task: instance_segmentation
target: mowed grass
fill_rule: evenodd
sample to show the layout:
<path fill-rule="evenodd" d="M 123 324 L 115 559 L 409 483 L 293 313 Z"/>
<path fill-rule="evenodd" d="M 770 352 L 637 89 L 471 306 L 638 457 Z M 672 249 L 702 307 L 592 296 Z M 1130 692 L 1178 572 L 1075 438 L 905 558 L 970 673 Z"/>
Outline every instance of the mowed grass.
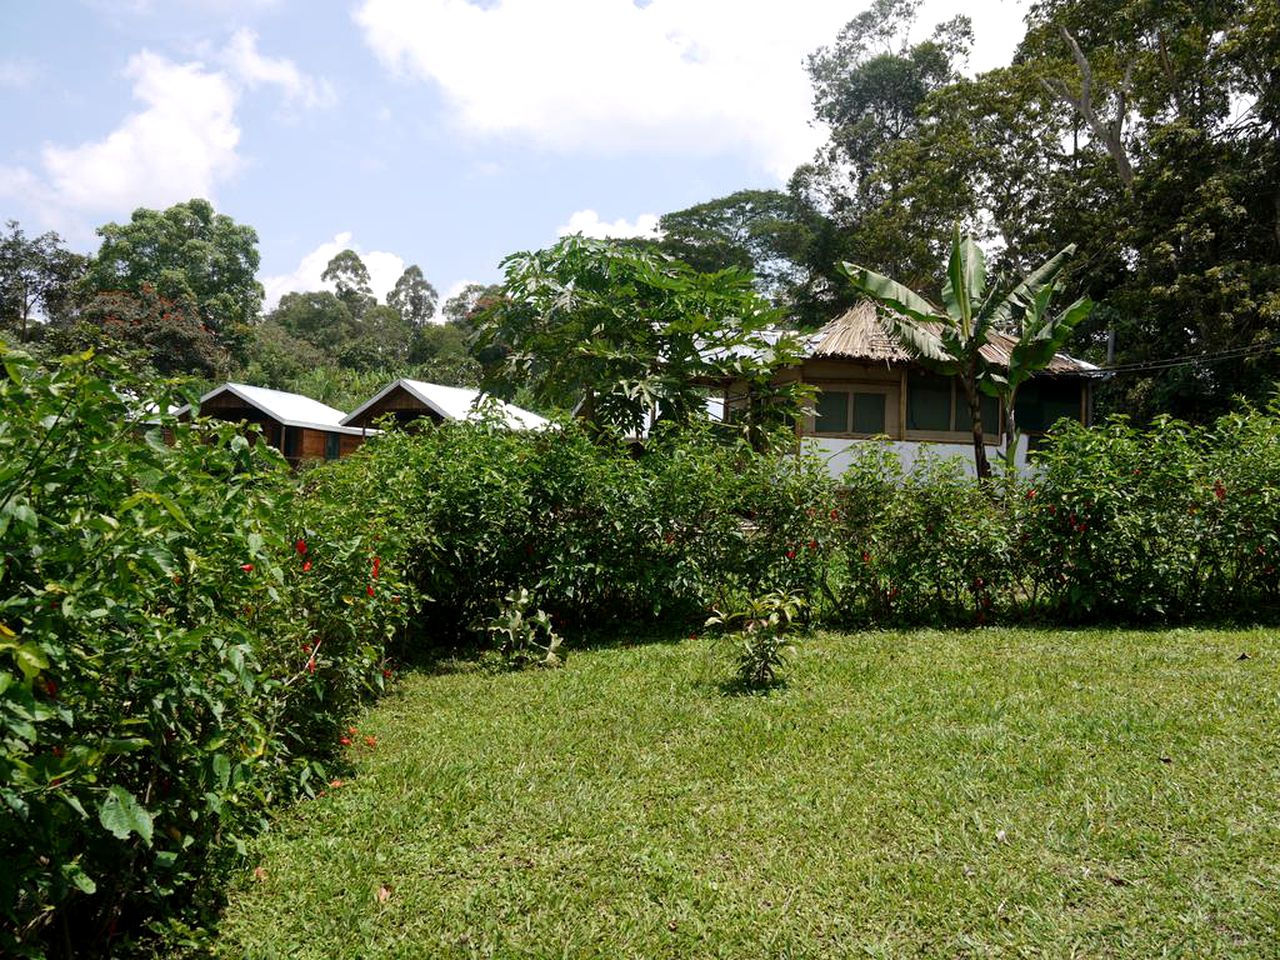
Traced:
<path fill-rule="evenodd" d="M 358 776 L 336 791 L 287 811 L 256 846 L 262 870 L 237 884 L 218 941 L 226 956 L 277 957 L 1276 957 L 1280 950 L 1280 644 L 1273 631 L 1092 632 L 985 630 L 976 632 L 824 633 L 803 639 L 786 687 L 766 696 L 725 695 L 726 655 L 706 640 L 628 645 L 571 654 L 563 671 L 495 675 L 472 671 L 410 676 L 359 725 L 379 745 L 355 751 Z"/>

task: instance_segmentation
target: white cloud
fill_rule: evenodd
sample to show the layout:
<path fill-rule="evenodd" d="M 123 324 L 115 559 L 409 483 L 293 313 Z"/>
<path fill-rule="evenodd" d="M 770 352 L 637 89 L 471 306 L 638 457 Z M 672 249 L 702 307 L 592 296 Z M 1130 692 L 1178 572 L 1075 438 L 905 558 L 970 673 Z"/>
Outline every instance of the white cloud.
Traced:
<path fill-rule="evenodd" d="M 407 265 L 403 258 L 393 253 L 384 251 L 363 251 L 359 245 L 354 243 L 352 232 L 344 230 L 303 256 L 294 270 L 288 273 L 260 278 L 265 290 L 264 310 L 270 311 L 276 306 L 283 295 L 290 292 L 303 292 L 335 289 L 335 284 L 320 279 L 326 267 L 335 255 L 345 249 L 353 249 L 360 257 L 370 274 L 372 290 L 379 301 L 383 301 L 403 272 Z"/>
<path fill-rule="evenodd" d="M 639 215 L 633 223 L 621 218 L 610 223 L 602 220 L 594 209 L 585 209 L 572 213 L 567 223 L 557 228 L 557 235 L 563 237 L 567 235 L 580 233 L 587 237 L 600 238 L 615 238 L 619 239 L 640 237 L 653 238 L 658 236 L 658 215 L 649 213 Z"/>
<path fill-rule="evenodd" d="M 311 108 L 332 106 L 336 99 L 332 86 L 328 81 L 311 77 L 305 74 L 289 59 L 263 56 L 257 49 L 257 36 L 252 30 L 242 29 L 235 33 L 220 58 L 239 81 L 251 89 L 263 84 L 279 87 L 288 102 Z"/>
<path fill-rule="evenodd" d="M 386 296 L 392 289 L 403 273 L 407 265 L 403 258 L 391 252 L 381 251 L 361 252 L 357 250 L 370 273 L 371 287 L 376 297 L 381 301 L 385 301 Z"/>
<path fill-rule="evenodd" d="M 234 117 L 237 92 L 224 74 L 208 71 L 199 63 L 178 64 L 144 50 L 130 59 L 126 73 L 133 81 L 133 94 L 146 108 L 129 116 L 104 139 L 68 148 L 47 144 L 42 151 L 44 195 L 51 205 L 85 211 L 115 211 L 146 203 L 160 207 L 198 196 L 210 196 L 216 183 L 234 173 L 239 164 L 236 150 L 241 134 Z"/>
<path fill-rule="evenodd" d="M 132 95 L 142 105 L 104 137 L 74 146 L 47 144 L 41 149 L 39 170 L 0 167 L 0 195 L 22 199 L 37 209 L 44 220 L 78 232 L 75 221 L 84 214 L 124 214 L 139 206 L 163 207 L 195 197 L 213 198 L 217 186 L 235 174 L 242 164 L 238 151 L 242 134 L 235 115 L 244 90 L 266 83 L 280 88 L 287 99 L 318 106 L 333 94 L 326 84 L 304 76 L 289 60 L 267 58 L 258 53 L 254 35 L 241 31 L 217 58 L 227 64 L 227 69 L 213 69 L 198 61 L 179 63 L 145 49 L 129 59 L 124 73 L 132 82 Z"/>
<path fill-rule="evenodd" d="M 463 0 L 364 0 L 353 15 L 371 49 L 391 69 L 438 85 L 462 129 L 476 136 L 511 135 L 554 150 L 612 152 L 745 153 L 782 179 L 810 156 L 824 135 L 810 124 L 812 91 L 802 60 L 818 46 L 829 44 L 858 8 L 825 0 L 793 0 L 784 6 L 726 0 L 654 0 L 642 6 L 631 0 L 498 0 L 483 6 Z M 1021 35 L 1021 0 L 968 6 L 981 40 L 972 61 L 975 69 L 994 65 L 984 51 L 1000 46 L 1004 58 Z M 963 10 L 959 0 L 931 0 L 921 12 L 919 32 Z"/>

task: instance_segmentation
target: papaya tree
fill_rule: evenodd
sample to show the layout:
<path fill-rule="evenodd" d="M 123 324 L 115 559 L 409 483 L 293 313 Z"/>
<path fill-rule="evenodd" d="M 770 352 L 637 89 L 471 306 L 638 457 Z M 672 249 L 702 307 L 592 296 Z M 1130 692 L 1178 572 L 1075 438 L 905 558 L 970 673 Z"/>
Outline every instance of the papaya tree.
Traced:
<path fill-rule="evenodd" d="M 1056 316 L 1049 313 L 1049 305 L 1060 278 L 1076 247 L 1069 245 L 1011 287 L 988 283 L 984 254 L 971 236 L 963 236 L 955 226 L 940 308 L 906 286 L 866 268 L 846 262 L 838 266 L 856 289 L 884 308 L 880 313 L 890 334 L 926 368 L 943 375 L 956 377 L 963 388 L 971 419 L 976 473 L 982 480 L 991 476 L 981 416 L 981 394 L 993 396 L 1004 402 L 1007 434 L 1006 462 L 1011 466 L 1016 452 L 1016 427 L 1012 413 L 1018 387 L 1036 372 L 1044 369 L 1077 325 L 1089 314 L 1093 303 L 1082 297 Z M 1008 367 L 993 364 L 982 352 L 997 332 L 1016 338 Z"/>
<path fill-rule="evenodd" d="M 801 383 L 776 380 L 775 371 L 798 360 L 799 344 L 795 336 L 774 334 L 778 311 L 755 290 L 750 273 L 734 268 L 706 274 L 646 246 L 570 235 L 546 250 L 513 254 L 503 261 L 505 280 L 499 295 L 483 313 L 476 343 L 478 351 L 501 346 L 506 357 L 484 385 L 496 394 L 522 388 L 541 409 L 573 410 L 589 424 L 639 434 L 649 420 L 683 425 L 706 416 L 708 390 L 726 382 L 745 384 L 751 400 L 741 426 L 754 444 L 763 445 L 762 423 L 791 422 L 802 413 L 807 394 Z"/>

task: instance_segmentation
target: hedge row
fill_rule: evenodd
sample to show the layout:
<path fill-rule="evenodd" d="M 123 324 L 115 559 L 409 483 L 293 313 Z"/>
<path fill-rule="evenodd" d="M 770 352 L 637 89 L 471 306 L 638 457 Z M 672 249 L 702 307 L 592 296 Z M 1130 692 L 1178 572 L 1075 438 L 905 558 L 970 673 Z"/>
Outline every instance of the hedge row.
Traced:
<path fill-rule="evenodd" d="M 846 619 L 891 623 L 978 623 L 1031 618 L 1059 624 L 1094 622 L 1162 623 L 1272 619 L 1280 609 L 1280 405 L 1266 411 L 1242 411 L 1203 428 L 1164 418 L 1143 431 L 1120 419 L 1090 429 L 1064 422 L 1038 453 L 1031 474 L 984 488 L 963 473 L 958 462 L 926 458 L 905 475 L 890 451 L 876 445 L 865 446 L 846 477 L 846 511 L 839 537 L 844 572 L 837 610 Z"/>
<path fill-rule="evenodd" d="M 91 354 L 70 358 L 48 373 L 19 354 L 5 351 L 0 390 L 0 856 L 0 955 L 122 953 L 149 924 L 171 938 L 201 911 L 197 890 L 217 889 L 216 874 L 275 801 L 324 788 L 343 724 L 358 702 L 384 683 L 383 645 L 408 615 L 393 542 L 357 506 L 303 498 L 280 458 L 264 444 L 251 445 L 230 426 L 190 427 L 140 400 L 153 392 Z"/>
<path fill-rule="evenodd" d="M 415 433 L 390 433 L 368 444 L 356 457 L 312 474 L 313 495 L 327 502 L 358 501 L 401 534 L 408 576 L 421 598 L 418 635 L 429 644 L 469 635 L 476 621 L 496 614 L 500 599 L 513 589 L 526 588 L 560 627 L 578 630 L 622 621 L 684 619 L 700 624 L 711 608 L 775 589 L 812 595 L 827 565 L 829 545 L 820 538 L 834 504 L 834 486 L 817 461 L 780 454 L 758 454 L 742 441 L 715 435 L 710 428 L 656 433 L 641 450 L 617 439 L 609 440 L 570 426 L 540 432 L 513 433 L 493 424 L 448 423 Z"/>

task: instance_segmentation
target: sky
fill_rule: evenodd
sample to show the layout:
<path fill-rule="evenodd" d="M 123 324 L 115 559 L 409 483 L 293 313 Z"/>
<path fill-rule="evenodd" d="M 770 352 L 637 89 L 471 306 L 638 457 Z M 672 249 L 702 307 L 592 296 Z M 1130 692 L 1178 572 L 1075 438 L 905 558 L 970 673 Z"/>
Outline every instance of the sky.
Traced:
<path fill-rule="evenodd" d="M 418 264 L 445 299 L 469 282 L 498 282 L 503 256 L 548 246 L 565 233 L 630 237 L 654 232 L 658 216 L 743 189 L 780 187 L 825 138 L 812 121 L 812 94 L 803 60 L 870 3 L 854 0 L 222 0 L 0 0 L 0 222 L 16 218 L 29 235 L 55 229 L 75 251 L 93 253 L 101 224 L 125 221 L 137 207 L 160 208 L 198 196 L 257 233 L 268 309 L 288 290 L 319 290 L 325 263 L 344 247 L 356 250 L 370 269 L 375 294 L 383 298 L 407 264 Z M 973 17 L 976 36 L 969 73 L 1006 64 L 1021 36 L 1026 0 L 923 0 L 917 34 L 961 12 Z"/>

